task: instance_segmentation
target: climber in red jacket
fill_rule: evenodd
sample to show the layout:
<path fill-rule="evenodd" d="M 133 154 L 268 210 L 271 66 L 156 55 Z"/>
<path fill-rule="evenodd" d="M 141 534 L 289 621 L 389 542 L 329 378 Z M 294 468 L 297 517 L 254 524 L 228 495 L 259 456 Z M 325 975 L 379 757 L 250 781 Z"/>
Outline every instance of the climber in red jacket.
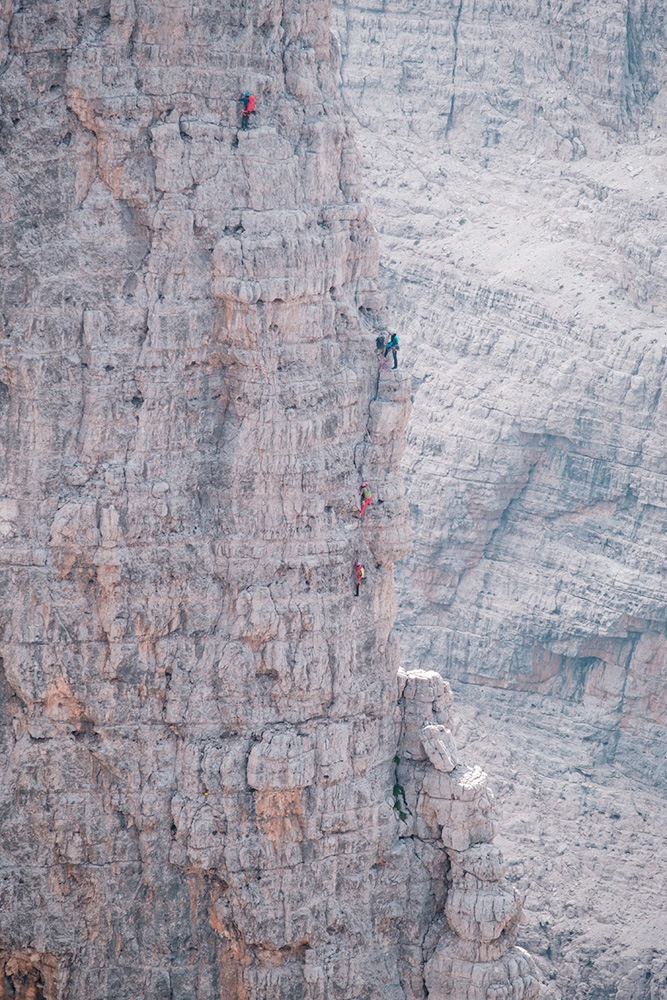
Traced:
<path fill-rule="evenodd" d="M 241 130 L 248 130 L 250 115 L 255 113 L 256 97 L 249 92 L 247 92 L 238 98 L 242 105 L 242 117 Z"/>
<path fill-rule="evenodd" d="M 366 582 L 365 566 L 357 561 L 356 560 L 354 566 L 356 581 L 356 587 L 355 596 L 358 597 L 360 590 L 360 586 Z"/>

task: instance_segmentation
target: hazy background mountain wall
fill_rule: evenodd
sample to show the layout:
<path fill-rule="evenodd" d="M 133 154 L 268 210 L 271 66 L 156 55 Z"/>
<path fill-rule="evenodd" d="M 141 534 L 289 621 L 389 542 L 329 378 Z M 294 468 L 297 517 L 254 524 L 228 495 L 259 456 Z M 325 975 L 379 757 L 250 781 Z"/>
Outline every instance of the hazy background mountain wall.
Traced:
<path fill-rule="evenodd" d="M 665 226 L 667 41 L 663 6 L 656 3 L 391 2 L 380 5 L 336 3 L 345 99 L 363 157 L 366 186 L 380 233 L 381 269 L 402 343 L 401 362 L 413 376 L 414 405 L 405 460 L 414 540 L 412 555 L 399 567 L 399 623 L 405 665 L 438 669 L 459 684 L 460 742 L 470 741 L 506 792 L 500 829 L 530 912 L 523 939 L 541 953 L 556 996 L 645 998 L 665 995 L 664 944 L 667 928 L 659 830 L 664 828 L 667 549 L 665 356 Z"/>

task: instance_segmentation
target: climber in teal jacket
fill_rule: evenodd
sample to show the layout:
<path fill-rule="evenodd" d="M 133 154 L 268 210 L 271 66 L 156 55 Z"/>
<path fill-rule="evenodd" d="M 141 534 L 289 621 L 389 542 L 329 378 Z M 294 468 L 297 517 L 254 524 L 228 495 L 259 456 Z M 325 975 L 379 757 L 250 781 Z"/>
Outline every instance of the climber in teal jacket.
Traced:
<path fill-rule="evenodd" d="M 391 331 L 391 336 L 385 347 L 384 356 L 387 357 L 390 351 L 392 352 L 393 360 L 393 369 L 398 368 L 397 357 L 397 353 L 399 349 L 399 340 L 395 331 Z"/>

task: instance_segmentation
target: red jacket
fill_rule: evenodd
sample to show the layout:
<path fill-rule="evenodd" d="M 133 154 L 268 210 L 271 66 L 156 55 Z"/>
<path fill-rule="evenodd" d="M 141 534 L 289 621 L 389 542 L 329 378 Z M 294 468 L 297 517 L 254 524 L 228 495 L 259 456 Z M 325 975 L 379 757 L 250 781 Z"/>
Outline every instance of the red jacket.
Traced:
<path fill-rule="evenodd" d="M 247 114 L 253 113 L 255 109 L 256 99 L 254 95 L 251 95 L 247 100 L 245 111 L 246 115 Z"/>

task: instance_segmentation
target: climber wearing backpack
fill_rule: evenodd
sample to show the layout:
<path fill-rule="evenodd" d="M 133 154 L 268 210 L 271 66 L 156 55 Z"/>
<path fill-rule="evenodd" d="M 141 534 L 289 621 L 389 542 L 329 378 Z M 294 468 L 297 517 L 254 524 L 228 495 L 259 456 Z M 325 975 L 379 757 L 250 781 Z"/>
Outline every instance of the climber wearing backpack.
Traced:
<path fill-rule="evenodd" d="M 361 585 L 366 583 L 366 574 L 364 565 L 355 560 L 354 566 L 356 582 L 356 587 L 355 596 L 358 597 L 359 595 Z"/>
<path fill-rule="evenodd" d="M 255 113 L 256 97 L 247 91 L 244 95 L 240 95 L 238 99 L 242 106 L 242 117 L 241 130 L 248 130 L 250 115 Z"/>
<path fill-rule="evenodd" d="M 362 482 L 359 488 L 359 492 L 361 499 L 361 505 L 358 517 L 359 515 L 360 519 L 366 508 L 373 500 L 370 489 L 366 482 Z"/>
<path fill-rule="evenodd" d="M 385 358 L 387 357 L 390 351 L 391 351 L 393 358 L 393 369 L 397 369 L 398 365 L 397 358 L 397 353 L 399 349 L 399 342 L 398 337 L 395 331 L 391 331 L 391 336 L 385 348 L 384 353 Z"/>

